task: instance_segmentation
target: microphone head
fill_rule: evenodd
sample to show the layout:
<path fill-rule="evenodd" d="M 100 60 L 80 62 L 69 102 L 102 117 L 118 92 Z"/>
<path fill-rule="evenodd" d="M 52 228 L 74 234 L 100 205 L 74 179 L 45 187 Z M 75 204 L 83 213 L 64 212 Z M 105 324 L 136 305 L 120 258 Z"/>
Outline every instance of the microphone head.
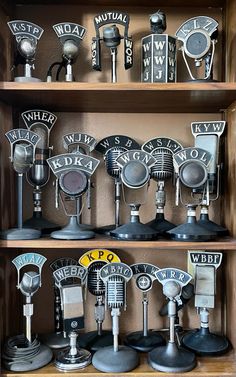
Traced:
<path fill-rule="evenodd" d="M 158 34 L 162 34 L 166 29 L 166 17 L 164 13 L 165 12 L 163 12 L 159 10 L 160 11 L 158 11 L 150 16 L 151 31 Z"/>
<path fill-rule="evenodd" d="M 190 161 L 185 163 L 181 166 L 179 174 L 181 182 L 186 186 L 190 188 L 197 188 L 201 186 L 207 181 L 208 175 L 207 168 L 199 161 Z"/>
<path fill-rule="evenodd" d="M 13 157 L 13 167 L 16 172 L 20 174 L 27 172 L 30 168 L 33 163 L 33 154 L 34 152 L 33 147 L 31 144 L 23 143 L 17 143 L 14 148 Z"/>
<path fill-rule="evenodd" d="M 105 155 L 105 161 L 107 172 L 108 174 L 114 178 L 119 178 L 120 176 L 121 169 L 116 160 L 122 153 L 126 151 L 126 149 L 122 147 L 114 147 L 110 149 L 109 149 Z"/>
<path fill-rule="evenodd" d="M 115 25 L 111 25 L 106 27 L 103 29 L 103 39 L 106 46 L 110 48 L 114 48 L 118 46 L 120 43 L 121 37 L 118 27 Z"/>
<path fill-rule="evenodd" d="M 150 176 L 148 167 L 141 161 L 137 160 L 133 160 L 129 162 L 123 167 L 121 174 L 123 183 L 128 187 L 133 188 L 139 188 L 144 186 L 148 181 Z"/>
<path fill-rule="evenodd" d="M 60 187 L 64 192 L 70 196 L 78 196 L 83 194 L 87 189 L 88 184 L 88 180 L 86 175 L 84 172 L 77 170 L 70 170 L 60 175 L 59 182 Z"/>
<path fill-rule="evenodd" d="M 156 158 L 156 162 L 151 168 L 151 177 L 155 180 L 157 181 L 162 180 L 167 180 L 172 177 L 173 173 L 173 157 L 172 153 L 168 150 L 163 148 L 160 148 L 156 151 L 151 154 Z"/>
<path fill-rule="evenodd" d="M 88 274 L 87 283 L 88 289 L 91 294 L 95 296 L 100 296 L 105 295 L 105 286 L 101 278 L 100 277 L 100 271 L 102 267 L 107 263 L 103 262 L 96 262 L 98 261 L 94 262 L 88 267 Z"/>
<path fill-rule="evenodd" d="M 20 53 L 24 58 L 29 59 L 33 59 L 36 52 L 36 44 L 34 41 L 34 40 L 28 38 L 24 38 L 19 41 L 18 46 L 17 46 Z"/>
<path fill-rule="evenodd" d="M 117 276 L 110 276 L 107 283 L 107 303 L 109 308 L 120 308 L 124 306 L 125 306 L 125 284 L 124 280 L 121 276 L 115 275 Z"/>
<path fill-rule="evenodd" d="M 79 51 L 79 47 L 73 39 L 67 39 L 63 44 L 63 56 L 70 60 L 74 60 L 78 55 Z"/>
<path fill-rule="evenodd" d="M 171 299 L 176 297 L 177 296 L 178 296 L 181 291 L 181 288 L 178 282 L 172 280 L 167 282 L 166 282 L 164 286 L 163 287 L 163 294 L 167 297 Z"/>
<path fill-rule="evenodd" d="M 23 277 L 20 283 L 19 287 L 22 293 L 27 296 L 31 296 L 39 289 L 40 285 L 40 274 L 34 271 L 31 271 L 24 273 Z"/>

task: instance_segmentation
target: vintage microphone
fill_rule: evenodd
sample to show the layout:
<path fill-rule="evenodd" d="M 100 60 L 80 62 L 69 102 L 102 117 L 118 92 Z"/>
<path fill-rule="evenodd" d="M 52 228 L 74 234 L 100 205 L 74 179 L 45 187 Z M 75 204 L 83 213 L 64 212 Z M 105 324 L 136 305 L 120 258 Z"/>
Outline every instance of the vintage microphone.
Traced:
<path fill-rule="evenodd" d="M 111 310 L 113 339 L 113 346 L 105 347 L 102 348 L 95 353 L 92 360 L 93 365 L 99 370 L 105 372 L 112 372 L 116 373 L 129 371 L 135 368 L 138 364 L 138 356 L 135 350 L 125 346 L 119 346 L 119 318 L 122 309 L 126 310 L 126 283 L 132 278 L 132 271 L 130 267 L 123 263 L 113 263 L 103 266 L 100 272 L 100 276 L 104 283 L 106 288 L 106 301 L 107 307 Z"/>
<path fill-rule="evenodd" d="M 128 150 L 140 148 L 139 144 L 134 140 L 124 135 L 113 135 L 105 138 L 96 144 L 95 150 L 103 155 L 107 172 L 114 180 L 114 199 L 115 205 L 114 224 L 104 226 L 97 229 L 96 232 L 99 233 L 109 235 L 111 231 L 117 228 L 120 224 L 120 214 L 121 192 L 121 187 L 122 183 L 120 173 L 121 175 L 121 170 L 119 165 L 117 159 L 121 154 Z"/>
<path fill-rule="evenodd" d="M 24 227 L 32 227 L 40 230 L 44 234 L 49 234 L 54 230 L 58 229 L 58 226 L 44 218 L 42 212 L 42 192 L 41 188 L 45 186 L 48 183 L 50 175 L 50 170 L 46 160 L 50 157 L 52 148 L 49 145 L 50 132 L 57 119 L 56 115 L 45 110 L 38 109 L 34 109 L 23 112 L 21 116 L 27 128 L 37 134 L 40 138 L 40 139 L 35 152 L 35 159 L 34 163 L 26 175 L 28 183 L 34 187 L 33 194 L 33 198 L 34 208 L 32 217 L 24 222 Z"/>
<path fill-rule="evenodd" d="M 149 352 L 154 348 L 161 345 L 166 344 L 164 339 L 157 331 L 148 331 L 148 292 L 152 289 L 154 280 L 156 280 L 155 272 L 160 268 L 152 264 L 146 263 L 138 263 L 130 266 L 133 272 L 133 276 L 136 282 L 136 286 L 142 293 L 143 319 L 143 327 L 142 331 L 136 331 L 129 334 L 125 337 L 125 344 L 139 351 L 144 352 Z"/>
<path fill-rule="evenodd" d="M 102 267 L 108 263 L 115 262 L 120 262 L 120 258 L 113 252 L 109 250 L 103 249 L 94 249 L 88 251 L 80 257 L 79 262 L 82 266 L 86 267 L 88 271 L 87 284 L 87 289 L 92 295 L 96 297 L 96 303 L 94 309 L 94 317 L 97 324 L 97 330 L 81 334 L 80 339 L 80 346 L 91 350 L 96 351 L 102 347 L 112 345 L 113 341 L 113 337 L 111 331 L 107 330 L 103 330 L 102 325 L 105 318 L 105 286 L 100 276 L 100 271 Z"/>
<path fill-rule="evenodd" d="M 148 354 L 148 362 L 153 368 L 159 371 L 173 373 L 178 373 L 190 371 L 196 366 L 196 357 L 193 353 L 177 345 L 175 341 L 175 331 L 176 311 L 177 303 L 181 304 L 181 294 L 182 288 L 188 284 L 191 280 L 192 276 L 184 271 L 174 268 L 165 268 L 163 269 L 159 269 L 156 273 L 156 278 L 163 286 L 163 294 L 169 299 L 168 306 L 169 328 L 169 340 L 167 345 L 155 348 Z"/>
<path fill-rule="evenodd" d="M 164 137 L 158 137 L 148 141 L 142 145 L 142 150 L 152 154 L 155 158 L 156 162 L 151 168 L 151 177 L 157 182 L 156 199 L 156 218 L 146 224 L 161 234 L 165 235 L 167 231 L 175 227 L 174 224 L 165 219 L 164 213 L 164 209 L 166 201 L 165 183 L 172 178 L 174 174 L 173 159 L 173 154 L 183 149 L 182 145 L 176 140 Z"/>
<path fill-rule="evenodd" d="M 53 355 L 51 350 L 47 346 L 43 345 L 38 341 L 37 336 L 32 337 L 31 323 L 31 319 L 33 315 L 33 309 L 32 298 L 41 286 L 41 273 L 43 265 L 46 261 L 45 257 L 37 253 L 27 253 L 17 256 L 12 262 L 17 270 L 17 287 L 25 297 L 25 303 L 23 306 L 23 312 L 26 322 L 26 335 L 19 335 L 9 338 L 4 346 L 3 355 L 4 366 L 9 370 L 20 372 L 21 371 L 30 371 L 38 369 L 44 366 L 50 362 Z M 21 279 L 21 269 L 30 265 L 35 266 L 39 271 L 26 270 Z"/>
<path fill-rule="evenodd" d="M 11 149 L 11 153 L 10 157 L 13 167 L 17 174 L 17 228 L 13 228 L 2 232 L 2 239 L 36 239 L 40 237 L 41 233 L 40 231 L 32 228 L 23 228 L 23 175 L 30 169 L 34 162 L 35 158 L 35 150 L 36 146 L 40 139 L 40 137 L 35 133 L 31 131 L 24 129 L 15 129 L 8 131 L 5 135 L 8 140 L 10 144 Z"/>
<path fill-rule="evenodd" d="M 57 61 L 51 64 L 48 70 L 47 75 L 47 82 L 52 82 L 52 72 L 54 67 L 59 66 L 56 75 L 56 81 L 59 81 L 61 70 L 64 68 L 66 72 L 65 75 L 65 81 L 70 82 L 74 81 L 73 71 L 72 70 L 72 66 L 75 62 L 78 56 L 79 52 L 79 47 L 80 43 L 83 39 L 86 33 L 86 29 L 82 26 L 78 24 L 69 22 L 63 22 L 52 26 L 62 45 L 62 61 L 58 62 Z"/>
<path fill-rule="evenodd" d="M 108 26 L 103 29 L 103 40 L 106 46 L 106 47 L 110 48 L 111 58 L 111 82 L 113 83 L 117 82 L 117 47 L 119 46 L 121 39 L 121 35 L 120 35 L 118 27 L 115 25 L 110 25 L 112 26 Z"/>

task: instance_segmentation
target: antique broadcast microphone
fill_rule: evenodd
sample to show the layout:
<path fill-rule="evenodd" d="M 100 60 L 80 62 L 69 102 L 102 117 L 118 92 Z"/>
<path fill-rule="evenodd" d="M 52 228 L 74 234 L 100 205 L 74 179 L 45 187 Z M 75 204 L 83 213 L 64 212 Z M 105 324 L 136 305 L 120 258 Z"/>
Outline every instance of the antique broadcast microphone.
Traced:
<path fill-rule="evenodd" d="M 41 27 L 33 23 L 26 21 L 20 20 L 8 21 L 8 25 L 12 33 L 15 37 L 17 45 L 17 52 L 12 69 L 14 69 L 20 64 L 24 64 L 24 76 L 19 76 L 14 78 L 14 81 L 21 82 L 32 82 L 41 81 L 41 80 L 32 76 L 32 70 L 35 69 L 34 64 L 36 52 L 37 42 L 41 37 L 44 31 Z"/>
<path fill-rule="evenodd" d="M 83 368 L 91 363 L 91 353 L 85 349 L 78 347 L 78 331 L 84 328 L 84 286 L 86 283 L 87 271 L 83 266 L 70 265 L 56 269 L 53 273 L 55 284 L 60 290 L 61 304 L 63 319 L 63 331 L 67 334 L 70 341 L 69 347 L 61 351 L 56 355 L 55 366 L 62 371 L 71 371 Z M 64 285 L 65 279 L 76 279 L 80 282 L 76 284 Z"/>
<path fill-rule="evenodd" d="M 129 347 L 125 346 L 119 346 L 119 318 L 121 314 L 121 309 L 126 310 L 126 284 L 132 277 L 132 270 L 128 265 L 121 263 L 111 263 L 102 267 L 100 271 L 100 276 L 105 285 L 106 297 L 106 305 L 111 309 L 113 340 L 113 346 L 104 347 L 98 350 L 94 355 L 92 359 L 92 362 L 95 368 L 103 372 L 107 372 L 118 373 L 127 372 L 133 369 L 137 366 L 139 361 L 137 352 Z"/>
<path fill-rule="evenodd" d="M 86 239 L 93 238 L 95 235 L 93 231 L 82 228 L 78 222 L 77 217 L 77 201 L 88 189 L 88 179 L 95 171 L 100 161 L 92 157 L 81 154 L 68 153 L 55 156 L 48 159 L 47 161 L 52 171 L 56 177 L 56 187 L 55 192 L 56 208 L 59 208 L 59 196 L 65 212 L 65 213 L 69 218 L 69 223 L 60 230 L 51 233 L 51 238 L 62 239 Z M 73 211 L 68 212 L 69 203 L 74 206 Z"/>
<path fill-rule="evenodd" d="M 158 137 L 160 138 L 155 138 L 148 141 L 142 145 L 142 150 L 146 151 L 154 156 L 157 162 L 151 167 L 151 177 L 157 182 L 156 197 L 156 218 L 146 224 L 163 235 L 169 230 L 175 227 L 174 224 L 165 219 L 164 213 L 164 209 L 166 201 L 165 183 L 172 178 L 174 174 L 173 159 L 173 154 L 183 149 L 182 145 L 176 140 L 164 137 Z"/>
<path fill-rule="evenodd" d="M 206 195 L 206 198 L 209 198 L 209 167 L 212 156 L 210 152 L 201 148 L 193 147 L 185 148 L 173 155 L 176 178 L 176 205 L 178 205 L 180 200 L 183 205 L 186 205 L 187 209 L 187 222 L 172 229 L 167 232 L 172 239 L 179 241 L 208 241 L 216 238 L 216 233 L 197 223 L 196 218 L 196 209 L 199 204 L 201 204 L 203 195 Z M 186 204 L 184 203 L 182 195 L 182 186 L 183 186 L 191 190 L 191 201 Z M 196 194 L 196 190 L 200 189 L 200 199 Z M 193 197 L 197 196 L 197 198 Z"/>
<path fill-rule="evenodd" d="M 163 286 L 163 293 L 168 299 L 169 335 L 169 340 L 167 345 L 155 348 L 148 354 L 148 363 L 155 369 L 163 372 L 176 373 L 186 372 L 192 370 L 196 365 L 196 359 L 195 354 L 181 347 L 178 347 L 175 341 L 175 321 L 177 309 L 177 303 L 182 304 L 181 297 L 182 288 L 188 284 L 192 278 L 192 276 L 184 271 L 174 268 L 166 268 L 160 269 L 156 272 L 156 278 Z"/>
<path fill-rule="evenodd" d="M 45 257 L 37 253 L 27 253 L 17 256 L 12 262 L 17 270 L 17 287 L 25 297 L 26 301 L 23 307 L 23 314 L 26 319 L 26 333 L 9 338 L 4 346 L 3 353 L 3 359 L 4 365 L 8 370 L 20 372 L 36 370 L 48 364 L 51 360 L 53 356 L 52 351 L 46 346 L 41 344 L 37 338 L 37 336 L 32 336 L 31 325 L 31 318 L 33 315 L 33 309 L 32 298 L 41 286 L 41 274 L 43 265 L 46 261 Z M 28 269 L 27 267 L 32 265 L 37 268 L 38 272 Z M 23 268 L 28 270 L 25 273 L 21 272 Z"/>
<path fill-rule="evenodd" d="M 11 151 L 10 158 L 13 168 L 17 174 L 17 227 L 2 232 L 1 237 L 4 239 L 16 239 L 14 240 L 22 239 L 35 239 L 40 238 L 41 232 L 38 230 L 31 228 L 23 228 L 23 175 L 29 171 L 33 164 L 35 160 L 35 150 L 40 138 L 36 133 L 28 130 L 19 128 L 20 129 L 13 129 L 7 132 L 5 135 L 10 144 Z"/>
<path fill-rule="evenodd" d="M 94 249 L 86 252 L 80 257 L 79 262 L 83 267 L 87 268 L 88 273 L 87 276 L 87 289 L 92 295 L 96 297 L 96 303 L 94 309 L 94 316 L 97 326 L 97 330 L 88 332 L 81 335 L 79 341 L 80 346 L 91 350 L 92 351 L 96 351 L 103 347 L 108 346 L 113 344 L 113 338 L 111 330 L 103 330 L 102 326 L 105 318 L 105 305 L 104 301 L 105 295 L 105 286 L 100 276 L 101 268 L 105 265 L 109 263 L 120 262 L 120 258 L 113 252 L 109 250 L 103 249 Z"/>
<path fill-rule="evenodd" d="M 120 178 L 121 169 L 116 160 L 123 152 L 133 149 L 139 149 L 140 147 L 138 143 L 133 139 L 127 136 L 123 135 L 113 135 L 103 139 L 96 144 L 95 150 L 103 155 L 107 172 L 114 180 L 115 189 L 114 190 L 115 196 L 114 200 L 115 204 L 115 220 L 114 224 L 108 225 L 97 229 L 96 232 L 99 233 L 109 235 L 111 230 L 116 229 L 120 224 L 120 213 L 121 191 L 121 176 Z"/>
<path fill-rule="evenodd" d="M 216 284 L 216 269 L 220 266 L 222 259 L 222 253 L 216 252 L 194 251 L 189 251 L 189 258 L 191 263 L 194 267 L 195 277 L 194 275 L 195 283 L 195 306 L 197 309 L 197 313 L 200 315 L 201 325 L 200 329 L 188 332 L 182 339 L 182 344 L 188 349 L 200 355 L 208 355 L 215 356 L 223 354 L 229 349 L 229 342 L 225 336 L 210 332 L 209 327 L 209 309 L 213 309 L 215 306 Z"/>
<path fill-rule="evenodd" d="M 195 81 L 200 81 L 204 80 L 213 81 L 213 63 L 215 52 L 215 46 L 217 42 L 218 26 L 218 22 L 212 18 L 208 16 L 198 16 L 187 20 L 182 24 L 176 32 L 176 37 L 182 44 L 180 48 L 184 62 L 187 68 L 190 78 Z M 196 70 L 195 75 L 192 71 L 189 60 L 187 57 L 193 60 Z M 194 76 L 202 73 L 200 69 L 204 61 L 204 69 L 205 71 L 202 78 Z"/>
<path fill-rule="evenodd" d="M 133 44 L 132 39 L 128 36 L 128 32 L 129 24 L 130 19 L 128 14 L 121 12 L 105 12 L 99 14 L 94 17 L 94 23 L 96 35 L 92 40 L 92 67 L 94 70 L 101 71 L 101 57 L 100 59 L 101 52 L 100 41 L 103 41 L 106 47 L 110 48 L 111 58 L 111 82 L 116 84 L 117 80 L 117 47 L 120 45 L 121 39 L 124 39 L 124 63 L 125 69 L 131 68 L 133 64 Z M 124 36 L 121 36 L 119 29 L 116 25 L 117 24 L 124 26 Z M 109 25 L 103 28 L 103 38 L 100 37 L 100 27 L 105 25 Z"/>
<path fill-rule="evenodd" d="M 65 81 L 70 82 L 74 81 L 74 77 L 72 69 L 72 66 L 75 62 L 78 56 L 79 52 L 79 46 L 84 37 L 86 33 L 86 29 L 82 26 L 78 24 L 69 22 L 63 22 L 52 26 L 62 45 L 62 61 L 52 63 L 48 70 L 47 75 L 47 82 L 52 82 L 52 72 L 54 67 L 59 66 L 56 75 L 56 81 L 59 81 L 61 71 L 64 67 L 66 73 L 65 74 Z"/>
<path fill-rule="evenodd" d="M 192 133 L 195 138 L 195 146 L 208 150 L 212 154 L 212 158 L 210 162 L 209 169 L 209 197 L 207 197 L 206 192 L 202 191 L 202 199 L 201 204 L 200 219 L 198 220 L 198 224 L 205 227 L 205 228 L 214 232 L 219 236 L 224 236 L 228 234 L 228 230 L 225 228 L 217 224 L 209 219 L 209 208 L 210 202 L 215 201 L 219 198 L 220 188 L 220 170 L 219 151 L 220 137 L 224 131 L 226 122 L 224 121 L 209 121 L 205 122 L 195 122 L 191 123 L 191 127 Z M 196 191 L 199 192 L 199 189 Z"/>
<path fill-rule="evenodd" d="M 130 266 L 133 272 L 133 276 L 136 282 L 136 286 L 142 293 L 143 317 L 143 330 L 139 331 L 133 332 L 127 335 L 125 339 L 125 344 L 139 351 L 144 352 L 149 352 L 154 348 L 165 344 L 165 341 L 163 337 L 155 331 L 148 331 L 148 293 L 152 288 L 154 280 L 156 280 L 156 276 L 155 273 L 160 269 L 156 266 L 148 263 L 138 263 Z"/>
<path fill-rule="evenodd" d="M 40 230 L 44 234 L 48 234 L 55 230 L 58 226 L 44 218 L 42 214 L 42 192 L 41 188 L 45 186 L 48 183 L 50 175 L 50 170 L 46 160 L 50 157 L 52 148 L 49 145 L 49 139 L 51 130 L 57 119 L 56 115 L 45 110 L 34 109 L 23 112 L 21 116 L 27 128 L 37 134 L 40 138 L 35 151 L 35 159 L 34 163 L 27 173 L 27 182 L 34 187 L 33 194 L 33 204 L 34 202 L 33 216 L 29 219 L 25 221 L 24 226 L 27 227 L 32 227 Z"/>
<path fill-rule="evenodd" d="M 61 307 L 61 302 L 60 291 L 54 280 L 54 332 L 50 333 L 40 334 L 40 338 L 44 344 L 47 344 L 50 348 L 55 349 L 65 348 L 65 347 L 69 346 L 69 338 L 64 334 L 63 329 L 63 319 Z M 73 265 L 77 265 L 77 261 L 75 259 L 67 257 L 59 258 L 55 260 L 50 264 L 50 268 L 52 272 L 53 272 L 63 267 L 71 266 Z M 70 278 L 65 278 L 63 281 L 63 285 L 68 285 L 74 283 L 74 279 Z"/>
<path fill-rule="evenodd" d="M 91 152 L 95 149 L 96 139 L 90 135 L 82 133 L 70 133 L 63 136 L 63 145 L 67 152 L 70 153 L 79 153 L 83 154 L 88 155 L 90 156 Z M 80 196 L 77 201 L 77 220 L 80 225 L 80 227 L 92 230 L 94 228 L 90 225 L 84 224 L 81 224 L 82 212 L 82 197 Z M 87 203 L 87 209 L 91 210 L 91 192 L 92 184 L 89 176 L 88 175 L 88 180 Z"/>
<path fill-rule="evenodd" d="M 143 38 L 142 39 L 142 67 L 141 82 L 176 82 L 176 38 L 172 37 L 167 34 L 163 34 L 166 29 L 166 18 L 165 13 L 159 10 L 150 16 L 150 20 L 151 34 Z"/>
<path fill-rule="evenodd" d="M 124 198 L 126 202 L 128 194 L 132 193 L 132 199 L 129 200 L 129 204 L 131 212 L 130 217 L 130 222 L 120 226 L 110 232 L 110 236 L 118 239 L 129 240 L 149 240 L 156 239 L 159 233 L 147 225 L 140 222 L 139 215 L 139 209 L 146 199 L 148 187 L 150 179 L 150 169 L 156 162 L 155 158 L 150 154 L 146 152 L 138 150 L 130 150 L 120 155 L 116 160 L 117 164 L 121 167 L 121 176 Z M 141 199 L 141 193 L 145 200 Z"/>

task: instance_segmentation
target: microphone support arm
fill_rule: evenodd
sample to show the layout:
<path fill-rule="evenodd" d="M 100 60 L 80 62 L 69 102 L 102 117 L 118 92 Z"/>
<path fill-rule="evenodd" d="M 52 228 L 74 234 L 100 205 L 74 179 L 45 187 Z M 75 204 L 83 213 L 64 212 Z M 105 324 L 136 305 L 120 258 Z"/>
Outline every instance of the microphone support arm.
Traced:
<path fill-rule="evenodd" d="M 17 194 L 17 225 L 19 229 L 22 229 L 23 225 L 23 175 L 22 173 L 18 173 L 17 178 L 17 183 L 18 187 Z"/>

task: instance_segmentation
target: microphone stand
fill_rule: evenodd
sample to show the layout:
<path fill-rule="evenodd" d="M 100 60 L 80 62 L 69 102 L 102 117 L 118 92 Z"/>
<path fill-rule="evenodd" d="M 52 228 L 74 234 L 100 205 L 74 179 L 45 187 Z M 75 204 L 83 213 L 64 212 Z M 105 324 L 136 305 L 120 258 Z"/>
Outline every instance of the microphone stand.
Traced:
<path fill-rule="evenodd" d="M 117 58 L 116 60 L 117 54 L 117 49 L 118 48 L 114 47 L 110 49 L 111 53 L 111 79 L 112 83 L 116 83 L 117 81 Z"/>

